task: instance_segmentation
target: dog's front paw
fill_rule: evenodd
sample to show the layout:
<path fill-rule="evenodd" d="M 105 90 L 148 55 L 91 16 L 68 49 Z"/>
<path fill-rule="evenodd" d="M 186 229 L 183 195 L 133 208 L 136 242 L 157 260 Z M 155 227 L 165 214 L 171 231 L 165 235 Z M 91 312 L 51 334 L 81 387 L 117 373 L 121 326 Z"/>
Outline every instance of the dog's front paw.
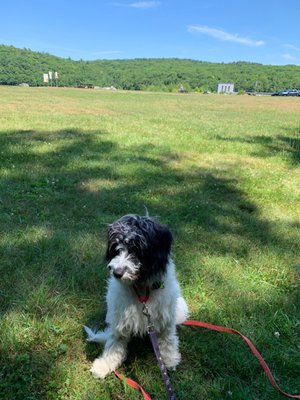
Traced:
<path fill-rule="evenodd" d="M 106 377 L 112 371 L 109 366 L 105 359 L 101 358 L 96 358 L 98 359 L 95 359 L 92 366 L 90 370 L 95 378 L 100 378 L 102 379 Z"/>
<path fill-rule="evenodd" d="M 181 356 L 180 353 L 177 352 L 171 356 L 163 356 L 163 359 L 166 366 L 168 370 L 176 371 L 176 367 L 177 367 L 181 360 Z"/>

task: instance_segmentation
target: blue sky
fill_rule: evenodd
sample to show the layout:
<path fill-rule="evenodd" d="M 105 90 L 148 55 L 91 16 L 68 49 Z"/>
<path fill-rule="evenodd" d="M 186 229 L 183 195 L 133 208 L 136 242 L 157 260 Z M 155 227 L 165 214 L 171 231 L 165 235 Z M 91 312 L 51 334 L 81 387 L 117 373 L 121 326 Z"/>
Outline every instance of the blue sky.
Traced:
<path fill-rule="evenodd" d="M 146 58 L 165 58 L 174 57 L 216 62 L 246 61 L 277 65 L 292 64 L 300 65 L 300 0 L 170 0 L 150 1 L 128 0 L 84 0 L 80 1 L 60 0 L 45 1 L 41 0 L 9 0 L 1 2 L 0 25 L 0 43 L 49 53 L 62 57 L 69 57 L 75 60 Z"/>

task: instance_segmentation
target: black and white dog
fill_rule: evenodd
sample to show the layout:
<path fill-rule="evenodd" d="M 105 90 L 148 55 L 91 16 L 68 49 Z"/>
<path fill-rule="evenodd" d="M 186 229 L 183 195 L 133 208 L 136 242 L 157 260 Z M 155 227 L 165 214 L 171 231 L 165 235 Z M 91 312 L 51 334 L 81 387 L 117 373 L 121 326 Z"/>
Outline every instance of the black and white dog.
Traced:
<path fill-rule="evenodd" d="M 156 332 L 163 360 L 167 368 L 175 369 L 181 358 L 178 347 L 178 338 L 176 334 L 176 325 L 184 322 L 188 315 L 188 308 L 182 296 L 175 274 L 174 264 L 170 256 L 172 241 L 172 235 L 169 229 L 148 216 L 129 215 L 124 216 L 110 225 L 108 229 L 108 243 L 106 257 L 111 276 L 108 282 L 107 301 L 107 313 L 106 318 L 107 328 L 103 331 L 94 332 L 90 328 L 84 327 L 88 335 L 87 341 L 105 343 L 103 354 L 93 362 L 91 371 L 95 377 L 102 378 L 119 367 L 126 357 L 127 347 L 128 342 L 132 336 L 137 335 L 144 336 L 147 332 L 148 322 L 143 312 L 143 302 L 145 303 L 151 320 L 151 324 Z"/>

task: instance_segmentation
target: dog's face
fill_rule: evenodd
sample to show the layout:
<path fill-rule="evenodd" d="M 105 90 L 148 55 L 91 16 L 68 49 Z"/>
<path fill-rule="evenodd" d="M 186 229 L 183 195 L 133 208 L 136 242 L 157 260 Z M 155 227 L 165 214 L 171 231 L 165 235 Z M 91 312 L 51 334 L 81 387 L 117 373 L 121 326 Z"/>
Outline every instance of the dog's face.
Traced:
<path fill-rule="evenodd" d="M 150 278 L 165 272 L 171 250 L 172 240 L 172 235 L 169 229 L 165 226 L 158 223 L 149 217 L 134 215 L 126 215 L 109 226 L 108 231 L 108 243 L 106 255 L 106 259 L 108 263 L 108 267 L 115 278 L 119 279 L 125 282 L 132 283 L 139 281 L 142 282 Z"/>

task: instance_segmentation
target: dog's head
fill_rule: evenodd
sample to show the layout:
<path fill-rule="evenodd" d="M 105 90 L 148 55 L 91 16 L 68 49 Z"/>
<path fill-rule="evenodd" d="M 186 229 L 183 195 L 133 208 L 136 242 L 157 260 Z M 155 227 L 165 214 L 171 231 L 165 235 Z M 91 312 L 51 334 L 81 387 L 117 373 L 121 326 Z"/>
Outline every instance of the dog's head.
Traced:
<path fill-rule="evenodd" d="M 168 263 L 172 242 L 172 235 L 168 227 L 160 224 L 150 217 L 128 214 L 108 226 L 108 243 L 106 255 L 108 266 L 113 276 L 125 282 L 133 283 L 138 281 L 142 282 L 155 276 L 164 274 Z"/>

